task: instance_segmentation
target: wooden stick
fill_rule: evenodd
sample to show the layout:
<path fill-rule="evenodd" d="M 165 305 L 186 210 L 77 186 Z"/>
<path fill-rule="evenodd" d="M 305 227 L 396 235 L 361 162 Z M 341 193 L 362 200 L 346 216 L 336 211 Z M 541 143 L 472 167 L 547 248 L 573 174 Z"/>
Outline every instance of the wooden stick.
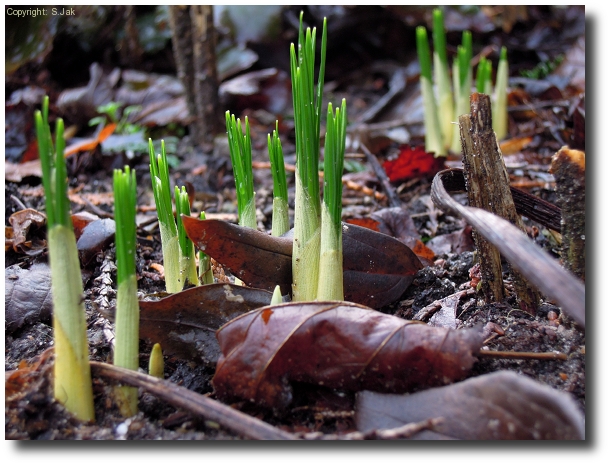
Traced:
<path fill-rule="evenodd" d="M 517 359 L 553 360 L 567 360 L 567 354 L 556 352 L 547 352 L 543 353 L 527 352 L 498 351 L 493 350 L 481 350 L 475 355 L 490 358 Z"/>
<path fill-rule="evenodd" d="M 464 170 L 470 206 L 481 208 L 508 220 L 525 233 L 525 227 L 521 218 L 517 213 L 511 194 L 508 175 L 492 126 L 491 113 L 491 104 L 489 95 L 474 93 L 471 97 L 471 114 L 459 116 L 460 132 L 462 142 Z M 476 231 L 473 234 L 478 253 L 481 267 L 482 289 L 487 303 L 501 301 L 504 297 L 500 252 Z M 513 283 L 521 309 L 535 316 L 540 298 L 539 292 L 533 287 L 517 272 L 512 270 Z"/>
<path fill-rule="evenodd" d="M 584 328 L 586 319 L 585 310 L 586 304 L 585 299 L 586 295 L 584 283 L 563 268 L 545 251 L 534 243 L 517 228 L 506 220 L 484 210 L 465 206 L 454 200 L 445 190 L 445 184 L 452 186 L 458 184 L 450 179 L 463 174 L 458 170 L 449 170 L 438 172 L 433 181 L 431 191 L 431 197 L 435 205 L 445 211 L 449 211 L 462 217 L 488 240 L 493 243 L 512 266 L 525 276 L 546 295 L 550 298 L 556 300 L 563 312 L 568 313 L 580 325 Z"/>
<path fill-rule="evenodd" d="M 365 154 L 369 163 L 384 189 L 389 202 L 389 207 L 400 207 L 402 203 L 395 190 L 391 184 L 387 175 L 376 156 L 370 152 L 366 146 L 360 141 L 359 146 Z"/>
<path fill-rule="evenodd" d="M 298 439 L 293 435 L 283 431 L 269 424 L 243 413 L 217 401 L 165 380 L 127 369 L 100 362 L 90 361 L 92 373 L 96 376 L 112 379 L 133 386 L 139 387 L 176 407 L 184 409 L 193 414 L 215 422 L 237 434 L 248 439 L 265 440 L 293 440 Z"/>
<path fill-rule="evenodd" d="M 561 226 L 562 240 L 561 251 L 564 267 L 584 281 L 585 275 L 585 153 L 579 150 L 571 150 L 565 145 L 552 158 L 551 171 L 556 180 L 556 191 L 558 195 L 558 200 L 562 213 L 562 222 Z"/>

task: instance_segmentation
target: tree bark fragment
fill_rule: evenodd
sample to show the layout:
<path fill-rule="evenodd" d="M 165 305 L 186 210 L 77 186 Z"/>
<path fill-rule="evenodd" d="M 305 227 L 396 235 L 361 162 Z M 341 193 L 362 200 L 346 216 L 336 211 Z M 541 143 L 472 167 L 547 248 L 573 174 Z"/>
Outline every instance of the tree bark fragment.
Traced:
<path fill-rule="evenodd" d="M 471 97 L 471 114 L 459 116 L 460 133 L 462 143 L 464 172 L 470 206 L 481 208 L 508 220 L 525 233 L 525 227 L 521 218 L 517 213 L 511 194 L 508 174 L 492 126 L 490 97 L 484 94 L 474 93 Z M 473 229 L 473 235 L 481 267 L 482 289 L 486 302 L 501 301 L 504 297 L 504 287 L 502 277 L 501 257 L 498 249 Z M 522 310 L 534 315 L 537 309 L 540 296 L 539 292 L 527 282 L 517 270 L 511 269 L 514 288 Z"/>
<path fill-rule="evenodd" d="M 562 236 L 562 242 L 561 253 L 564 267 L 584 281 L 585 277 L 585 153 L 579 150 L 574 150 L 564 146 L 552 157 L 551 172 L 556 180 L 556 190 L 558 197 L 558 203 L 562 212 L 561 230 Z"/>
<path fill-rule="evenodd" d="M 194 143 L 201 145 L 212 144 L 214 137 L 219 131 L 222 116 L 219 110 L 218 81 L 216 62 L 216 39 L 213 18 L 213 5 L 196 5 L 188 6 L 176 5 L 169 8 L 170 24 L 173 32 L 172 41 L 173 51 L 176 62 L 178 75 L 184 85 L 188 109 L 194 121 L 189 127 Z"/>

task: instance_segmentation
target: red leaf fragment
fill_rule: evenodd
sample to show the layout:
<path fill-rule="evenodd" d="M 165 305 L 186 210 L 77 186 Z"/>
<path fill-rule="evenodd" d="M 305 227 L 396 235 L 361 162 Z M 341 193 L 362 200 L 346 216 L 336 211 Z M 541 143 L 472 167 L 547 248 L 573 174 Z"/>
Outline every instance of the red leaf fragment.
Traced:
<path fill-rule="evenodd" d="M 216 333 L 222 353 L 212 383 L 218 396 L 227 399 L 241 399 L 280 410 L 290 404 L 292 397 L 290 382 L 304 382 L 332 388 L 356 391 L 365 389 L 383 392 L 406 392 L 426 387 L 443 385 L 466 377 L 475 360 L 473 353 L 482 346 L 484 333 L 479 329 L 453 330 L 432 327 L 378 312 L 363 306 L 347 302 L 311 302 L 307 303 L 293 303 L 264 307 L 232 320 Z"/>
<path fill-rule="evenodd" d="M 404 181 L 409 179 L 422 177 L 431 178 L 439 171 L 444 169 L 444 157 L 435 157 L 433 152 L 426 152 L 424 146 L 413 147 L 406 145 L 400 146 L 400 153 L 396 159 L 389 160 L 384 162 L 383 166 L 390 181 L 395 182 Z"/>

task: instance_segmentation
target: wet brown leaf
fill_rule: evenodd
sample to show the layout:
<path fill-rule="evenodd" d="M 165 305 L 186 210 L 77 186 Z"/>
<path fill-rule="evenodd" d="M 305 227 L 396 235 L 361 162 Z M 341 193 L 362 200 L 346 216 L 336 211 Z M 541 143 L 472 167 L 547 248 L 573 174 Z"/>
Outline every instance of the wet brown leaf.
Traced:
<path fill-rule="evenodd" d="M 290 293 L 292 278 L 292 239 L 287 237 L 277 238 L 256 230 L 216 220 L 203 220 L 182 216 L 187 233 L 196 246 L 207 253 L 250 286 L 270 290 L 279 284 L 283 294 Z M 409 247 L 394 238 L 358 226 L 343 224 L 343 248 L 344 290 L 345 300 L 376 308 L 382 307 L 399 299 L 411 283 L 418 270 L 422 268 L 421 262 Z"/>
<path fill-rule="evenodd" d="M 506 370 L 470 379 L 448 386 L 428 390 L 409 395 L 383 394 L 365 391 L 357 394 L 356 405 L 356 420 L 359 431 L 394 428 L 413 422 L 442 417 L 442 421 L 430 431 L 421 431 L 410 439 L 504 440 L 585 440 L 584 417 L 573 399 L 567 394 L 553 389 L 522 375 Z"/>
<path fill-rule="evenodd" d="M 157 301 L 140 301 L 140 338 L 149 340 L 153 343 L 160 343 L 165 354 L 170 354 L 189 360 L 199 357 L 207 364 L 214 365 L 217 361 L 220 354 L 220 349 L 214 333 L 224 324 L 244 313 L 269 304 L 272 294 L 268 291 L 229 284 L 212 284 L 192 288 L 169 296 Z"/>
<path fill-rule="evenodd" d="M 218 396 L 227 399 L 242 399 L 280 410 L 290 404 L 292 397 L 290 382 L 304 382 L 332 388 L 357 391 L 365 389 L 383 392 L 404 392 L 425 387 L 442 385 L 466 377 L 475 359 L 472 353 L 479 349 L 484 339 L 482 331 L 475 329 L 457 331 L 432 327 L 378 312 L 366 307 L 347 302 L 313 302 L 309 303 L 292 303 L 265 307 L 236 318 L 216 332 L 222 352 L 212 383 Z"/>

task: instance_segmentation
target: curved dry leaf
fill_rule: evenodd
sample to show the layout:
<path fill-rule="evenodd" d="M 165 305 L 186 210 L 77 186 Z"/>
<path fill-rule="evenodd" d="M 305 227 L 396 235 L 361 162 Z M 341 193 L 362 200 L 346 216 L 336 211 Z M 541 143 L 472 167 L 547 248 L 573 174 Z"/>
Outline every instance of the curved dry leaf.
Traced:
<path fill-rule="evenodd" d="M 442 385 L 466 377 L 475 359 L 473 352 L 479 350 L 484 338 L 482 331 L 476 329 L 458 330 L 436 328 L 384 314 L 363 306 L 347 302 L 310 302 L 268 306 L 238 317 L 221 328 L 216 334 L 222 351 L 212 383 L 218 396 L 227 399 L 244 399 L 270 408 L 281 409 L 290 404 L 292 397 L 290 382 L 304 382 L 333 388 L 357 391 L 365 389 L 383 392 L 406 392 L 418 388 Z"/>
<path fill-rule="evenodd" d="M 213 365 L 218 361 L 220 350 L 215 333 L 220 327 L 237 316 L 268 304 L 271 300 L 272 294 L 268 291 L 229 284 L 212 284 L 196 287 L 174 294 L 157 301 L 140 301 L 140 338 L 149 340 L 153 343 L 160 343 L 165 354 L 175 355 L 190 361 L 198 355 L 206 364 Z"/>
<path fill-rule="evenodd" d="M 92 221 L 85 226 L 80 235 L 77 241 L 77 248 L 80 260 L 84 267 L 89 264 L 94 257 L 108 247 L 113 242 L 115 237 L 116 225 L 114 220 L 109 218 L 105 218 Z"/>
<path fill-rule="evenodd" d="M 28 269 L 24 269 L 15 264 L 5 270 L 5 327 L 8 335 L 28 324 L 32 324 L 40 321 L 48 321 L 52 314 L 51 279 L 50 267 L 45 263 L 34 264 Z"/>
<path fill-rule="evenodd" d="M 290 293 L 292 280 L 292 239 L 287 237 L 274 237 L 256 230 L 217 220 L 201 220 L 186 216 L 181 216 L 187 233 L 195 245 L 231 271 L 236 276 L 250 286 L 272 291 L 279 284 L 283 294 Z M 421 262 L 411 249 L 398 240 L 388 236 L 359 226 L 343 224 L 343 247 L 344 293 L 345 300 L 376 308 L 380 308 L 399 299 L 412 282 L 417 271 L 422 268 Z"/>
<path fill-rule="evenodd" d="M 409 439 L 508 440 L 539 439 L 550 440 L 585 440 L 585 419 L 575 401 L 568 394 L 551 388 L 522 375 L 509 371 L 502 371 L 466 380 L 452 385 L 428 390 L 409 395 L 383 394 L 365 391 L 357 394 L 356 403 L 356 421 L 358 429 L 364 432 L 376 429 L 394 428 L 413 422 L 442 417 L 442 421 L 430 431 L 422 431 Z"/>

